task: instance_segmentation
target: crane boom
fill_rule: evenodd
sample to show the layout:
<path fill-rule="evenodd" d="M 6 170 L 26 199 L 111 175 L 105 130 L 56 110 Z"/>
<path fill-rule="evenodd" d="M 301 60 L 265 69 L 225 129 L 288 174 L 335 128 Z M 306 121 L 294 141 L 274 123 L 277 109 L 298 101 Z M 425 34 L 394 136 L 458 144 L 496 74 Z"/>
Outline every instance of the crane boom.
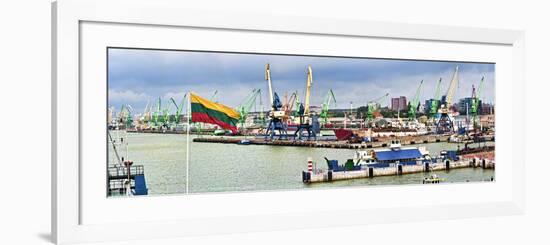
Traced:
<path fill-rule="evenodd" d="M 459 83 L 458 70 L 459 70 L 458 66 L 456 66 L 455 71 L 453 75 L 448 89 L 446 95 L 444 103 L 445 103 L 447 107 L 450 107 L 451 106 L 453 102 L 453 98 Z"/>
<path fill-rule="evenodd" d="M 176 111 L 179 111 L 180 108 L 172 97 L 171 96 L 170 100 L 174 105 L 176 107 Z"/>
<path fill-rule="evenodd" d="M 143 114 L 145 115 L 147 112 L 148 107 L 149 107 L 150 102 L 148 99 L 146 106 L 145 106 Z"/>
<path fill-rule="evenodd" d="M 484 83 L 484 78 L 483 76 L 477 89 L 477 90 L 473 87 L 472 101 L 471 110 L 474 117 L 477 116 L 478 112 L 481 93 L 482 88 Z M 477 93 L 475 92 L 477 91 Z"/>
<path fill-rule="evenodd" d="M 320 115 L 323 120 L 323 121 L 326 125 L 328 122 L 328 112 L 332 99 L 336 104 L 336 100 L 333 92 L 331 88 L 327 93 L 327 94 L 324 101 L 322 105 L 322 110 Z"/>
<path fill-rule="evenodd" d="M 478 87 L 477 92 L 477 98 L 480 99 L 481 97 L 481 93 L 483 92 L 481 92 L 483 88 L 484 82 L 484 76 L 483 76 Z"/>
<path fill-rule="evenodd" d="M 440 89 L 442 81 L 442 78 L 440 78 L 438 82 L 436 87 L 436 91 L 435 95 L 434 100 L 440 100 Z"/>
<path fill-rule="evenodd" d="M 413 102 L 413 106 L 415 106 L 416 107 L 419 102 L 420 93 L 423 82 L 423 79 L 420 83 L 419 87 L 417 88 Z"/>
<path fill-rule="evenodd" d="M 329 107 L 330 105 L 331 98 L 333 100 L 335 104 L 337 103 L 335 97 L 335 96 L 332 89 L 329 90 L 330 95 L 326 95 L 329 96 L 330 96 L 330 97 L 327 104 L 328 104 Z"/>
<path fill-rule="evenodd" d="M 253 105 L 255 105 L 257 97 L 262 95 L 261 94 L 260 89 L 253 89 L 252 93 L 248 95 L 245 99 L 236 109 L 239 113 L 240 115 L 239 119 L 241 126 L 241 128 L 244 127 L 244 123 Z"/>
<path fill-rule="evenodd" d="M 373 115 L 376 110 L 377 110 L 376 105 L 377 104 L 381 104 L 382 100 L 388 97 L 389 95 L 389 93 L 387 93 L 382 96 L 368 102 L 367 105 L 367 112 L 366 119 L 370 119 L 369 120 L 373 119 Z"/>
<path fill-rule="evenodd" d="M 215 90 L 213 94 L 214 95 L 212 95 L 210 100 L 217 103 L 216 99 L 217 99 L 218 90 Z"/>
<path fill-rule="evenodd" d="M 416 111 L 418 110 L 420 93 L 423 82 L 423 80 L 422 80 L 416 91 L 415 96 L 409 106 L 409 114 L 408 112 L 409 119 L 416 119 Z"/>
<path fill-rule="evenodd" d="M 436 115 L 441 101 L 440 95 L 440 91 L 442 80 L 442 78 L 440 78 L 437 84 L 436 88 L 435 97 L 431 100 L 430 109 L 430 116 L 433 117 Z"/>
<path fill-rule="evenodd" d="M 184 107 L 185 100 L 187 95 L 187 93 L 185 93 L 179 106 L 173 98 L 170 98 L 170 99 L 175 107 L 176 107 L 176 112 L 175 117 L 176 123 L 179 123 L 180 121 L 180 116 L 182 115 L 182 111 Z"/>
<path fill-rule="evenodd" d="M 311 66 L 308 66 L 307 74 L 306 91 L 305 98 L 305 102 L 304 115 L 309 115 L 310 109 L 310 104 L 311 86 L 313 82 Z"/>
<path fill-rule="evenodd" d="M 380 104 L 383 99 L 389 96 L 389 93 L 386 93 L 386 94 L 382 96 L 377 98 L 377 99 L 371 101 L 368 103 L 376 103 Z"/>
<path fill-rule="evenodd" d="M 270 71 L 270 65 L 271 64 L 267 63 L 265 69 L 265 79 L 268 83 L 269 96 L 270 106 L 273 102 L 273 94 L 271 78 Z"/>

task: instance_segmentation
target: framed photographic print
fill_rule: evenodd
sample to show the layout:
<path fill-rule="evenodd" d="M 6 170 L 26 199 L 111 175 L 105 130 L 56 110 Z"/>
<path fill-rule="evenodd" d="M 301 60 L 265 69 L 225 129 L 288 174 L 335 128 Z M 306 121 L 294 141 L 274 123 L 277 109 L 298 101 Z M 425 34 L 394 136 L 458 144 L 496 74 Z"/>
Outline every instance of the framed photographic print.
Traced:
<path fill-rule="evenodd" d="M 152 238 L 376 223 L 518 214 L 523 211 L 523 124 L 521 105 L 523 101 L 523 33 L 519 31 L 277 16 L 264 17 L 251 14 L 190 11 L 181 2 L 169 7 L 143 1 L 124 4 L 105 1 L 67 1 L 53 3 L 53 140 L 52 175 L 53 197 L 52 232 L 57 243 Z"/>

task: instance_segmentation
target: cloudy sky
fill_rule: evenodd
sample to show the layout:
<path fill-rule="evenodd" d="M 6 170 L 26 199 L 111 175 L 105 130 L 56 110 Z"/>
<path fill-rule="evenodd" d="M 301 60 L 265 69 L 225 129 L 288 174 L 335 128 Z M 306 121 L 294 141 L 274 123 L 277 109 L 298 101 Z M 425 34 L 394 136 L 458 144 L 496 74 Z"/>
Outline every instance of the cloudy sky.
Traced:
<path fill-rule="evenodd" d="M 130 104 L 137 112 L 141 112 L 149 100 L 153 104 L 156 98 L 161 97 L 164 104 L 171 97 L 179 101 L 187 91 L 193 91 L 206 98 L 210 98 L 215 90 L 218 90 L 218 101 L 232 107 L 239 105 L 245 97 L 255 89 L 262 89 L 264 107 L 267 108 L 267 83 L 264 79 L 265 64 L 270 63 L 273 88 L 282 98 L 285 92 L 291 93 L 297 89 L 302 99 L 305 88 L 307 66 L 311 65 L 313 72 L 312 105 L 320 105 L 330 88 L 334 91 L 338 108 L 348 108 L 351 101 L 356 107 L 364 104 L 389 92 L 390 96 L 381 106 L 388 105 L 391 97 L 407 96 L 408 101 L 412 99 L 421 80 L 424 80 L 420 97 L 422 101 L 433 97 L 438 79 L 443 78 L 441 94 L 446 92 L 455 67 L 459 65 L 459 85 L 455 98 L 455 103 L 460 98 L 470 96 L 472 84 L 477 87 L 482 76 L 486 78 L 481 97 L 484 102 L 494 102 L 494 64 L 376 59 L 272 55 L 201 52 L 128 49 L 116 49 L 110 48 L 108 58 L 108 75 L 109 105 L 118 109 L 123 104 Z"/>

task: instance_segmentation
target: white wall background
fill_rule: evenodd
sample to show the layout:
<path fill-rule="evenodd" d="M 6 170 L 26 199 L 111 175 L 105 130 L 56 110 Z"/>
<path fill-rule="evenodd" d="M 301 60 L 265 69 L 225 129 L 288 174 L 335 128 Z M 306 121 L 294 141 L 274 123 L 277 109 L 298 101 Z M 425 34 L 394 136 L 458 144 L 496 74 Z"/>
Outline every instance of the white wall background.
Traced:
<path fill-rule="evenodd" d="M 548 125 L 547 102 L 548 67 L 550 36 L 548 25 L 550 19 L 545 1 L 500 1 L 458 0 L 450 1 L 434 0 L 396 1 L 390 0 L 360 1 L 342 0 L 329 2 L 280 0 L 262 1 L 233 1 L 200 1 L 190 2 L 190 8 L 203 9 L 249 11 L 266 13 L 322 17 L 360 19 L 482 27 L 522 29 L 526 30 L 527 109 L 529 124 L 527 139 L 527 214 L 520 216 L 438 221 L 384 225 L 242 234 L 220 236 L 119 243 L 115 244 L 303 244 L 390 243 L 422 244 L 431 242 L 445 244 L 539 244 L 548 242 L 548 233 L 550 184 L 547 180 L 550 173 L 548 158 L 543 156 L 548 152 L 545 142 L 549 130 L 541 130 Z M 50 5 L 49 0 L 4 1 L 0 8 L 0 115 L 0 173 L 0 244 L 45 244 L 49 243 L 50 219 Z"/>

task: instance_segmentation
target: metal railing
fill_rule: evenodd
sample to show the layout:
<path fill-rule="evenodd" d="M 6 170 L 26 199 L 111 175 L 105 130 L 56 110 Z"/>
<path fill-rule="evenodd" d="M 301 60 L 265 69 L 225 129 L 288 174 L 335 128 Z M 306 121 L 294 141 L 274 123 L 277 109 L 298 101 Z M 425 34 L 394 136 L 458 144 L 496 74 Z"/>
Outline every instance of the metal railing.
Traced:
<path fill-rule="evenodd" d="M 116 177 L 121 177 L 128 176 L 128 167 L 124 166 L 116 165 L 118 166 L 114 166 L 108 167 L 108 174 L 109 178 Z M 143 165 L 137 165 L 133 166 L 130 166 L 129 170 L 130 172 L 130 176 L 141 175 L 145 174 L 144 173 L 144 169 Z"/>

